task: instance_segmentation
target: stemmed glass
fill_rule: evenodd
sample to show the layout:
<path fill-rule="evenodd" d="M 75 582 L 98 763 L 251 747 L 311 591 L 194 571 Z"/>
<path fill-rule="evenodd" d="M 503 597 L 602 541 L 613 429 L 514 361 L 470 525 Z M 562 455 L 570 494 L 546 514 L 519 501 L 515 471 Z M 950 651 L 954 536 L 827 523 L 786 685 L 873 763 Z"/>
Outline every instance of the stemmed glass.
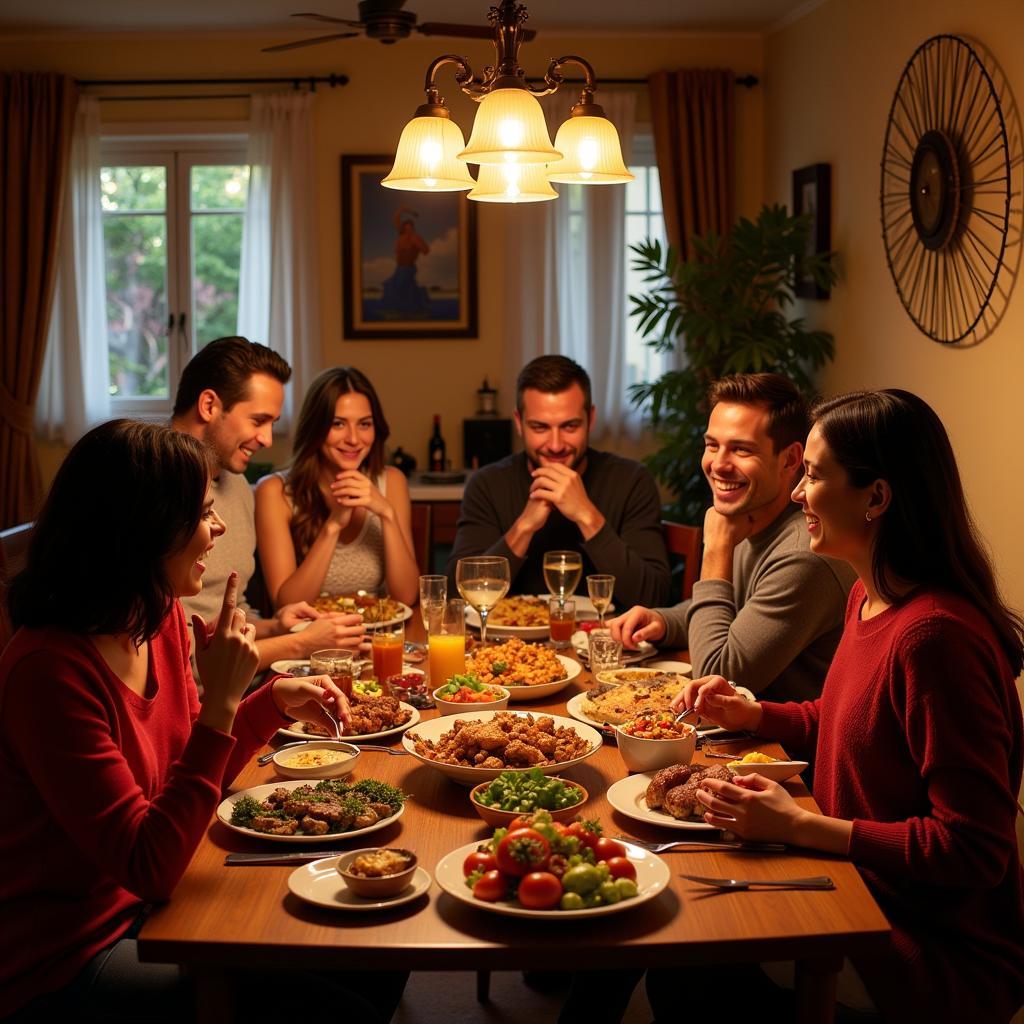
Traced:
<path fill-rule="evenodd" d="M 604 623 L 604 615 L 611 602 L 614 588 L 615 579 L 614 575 L 606 574 L 594 574 L 586 576 L 589 597 L 598 613 L 600 625 L 603 629 Z"/>
<path fill-rule="evenodd" d="M 574 593 L 582 572 L 583 563 L 581 553 L 573 551 L 550 551 L 543 554 L 543 571 L 545 582 L 551 596 L 558 599 L 560 608 L 564 606 L 566 598 Z"/>
<path fill-rule="evenodd" d="M 456 568 L 456 584 L 461 595 L 479 614 L 481 622 L 480 637 L 482 645 L 486 643 L 486 629 L 487 617 L 491 608 L 507 593 L 510 585 L 510 568 L 508 559 L 502 556 L 479 556 L 459 559 Z"/>

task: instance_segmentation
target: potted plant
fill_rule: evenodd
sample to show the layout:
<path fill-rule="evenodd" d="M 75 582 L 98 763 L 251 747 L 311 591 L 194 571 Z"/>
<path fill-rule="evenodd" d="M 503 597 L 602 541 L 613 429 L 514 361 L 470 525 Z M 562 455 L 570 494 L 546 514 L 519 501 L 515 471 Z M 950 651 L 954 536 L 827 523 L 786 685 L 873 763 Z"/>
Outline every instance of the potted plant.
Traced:
<path fill-rule="evenodd" d="M 669 513 L 685 522 L 701 524 L 709 493 L 699 466 L 708 416 L 705 396 L 710 382 L 730 373 L 773 371 L 789 376 L 804 392 L 811 393 L 813 374 L 834 356 L 833 336 L 827 332 L 807 329 L 802 318 L 787 318 L 786 309 L 793 301 L 797 274 L 827 288 L 835 284 L 834 253 L 808 254 L 812 218 L 791 216 L 783 205 L 764 206 L 754 221 L 742 217 L 730 233 L 722 238 L 713 233 L 693 240 L 694 258 L 682 262 L 673 250 L 651 240 L 632 246 L 634 267 L 645 274 L 646 291 L 629 297 L 641 333 L 657 351 L 678 353 L 674 366 L 656 380 L 630 386 L 631 401 L 648 408 L 661 447 L 645 460 L 657 477 L 677 495 Z"/>

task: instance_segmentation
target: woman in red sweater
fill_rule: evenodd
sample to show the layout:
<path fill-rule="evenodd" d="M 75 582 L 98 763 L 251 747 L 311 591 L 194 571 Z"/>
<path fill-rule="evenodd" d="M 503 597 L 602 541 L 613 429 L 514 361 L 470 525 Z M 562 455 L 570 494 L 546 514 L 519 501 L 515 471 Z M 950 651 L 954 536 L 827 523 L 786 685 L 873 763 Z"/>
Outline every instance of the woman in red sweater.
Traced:
<path fill-rule="evenodd" d="M 201 705 L 190 670 L 188 637 L 179 598 L 200 592 L 205 555 L 225 529 L 209 498 L 210 456 L 198 440 L 164 427 L 121 420 L 98 426 L 73 447 L 58 472 L 36 525 L 26 567 L 10 587 L 9 606 L 17 631 L 0 658 L 0 788 L 5 800 L 0 841 L 0 1017 L 14 1013 L 19 1020 L 52 1017 L 73 1009 L 80 1020 L 120 1014 L 135 1021 L 188 1014 L 180 1001 L 188 996 L 175 966 L 138 964 L 132 938 L 148 903 L 168 899 L 206 829 L 226 784 L 277 728 L 296 717 L 328 724 L 323 704 L 348 717 L 346 699 L 329 679 L 278 679 L 242 701 L 258 662 L 252 627 L 236 607 L 237 577 L 230 578 L 218 623 L 195 622 L 205 692 Z M 129 991 L 147 1002 L 131 1002 Z"/>
<path fill-rule="evenodd" d="M 818 701 L 780 704 L 744 702 L 720 676 L 694 682 L 677 701 L 726 727 L 778 739 L 791 753 L 814 754 L 816 814 L 800 808 L 783 787 L 757 775 L 708 783 L 700 795 L 708 822 L 752 839 L 775 840 L 848 856 L 856 863 L 893 927 L 888 953 L 854 964 L 878 1012 L 892 1020 L 967 1020 L 1005 1024 L 1024 1002 L 1024 874 L 1018 856 L 1014 825 L 1022 774 L 1022 714 L 1013 679 L 1022 670 L 1024 623 L 1000 599 L 993 572 L 970 517 L 949 439 L 933 409 L 911 393 L 893 390 L 844 396 L 820 405 L 805 450 L 805 472 L 792 497 L 803 507 L 814 552 L 848 561 L 860 577 L 849 597 L 845 630 Z"/>

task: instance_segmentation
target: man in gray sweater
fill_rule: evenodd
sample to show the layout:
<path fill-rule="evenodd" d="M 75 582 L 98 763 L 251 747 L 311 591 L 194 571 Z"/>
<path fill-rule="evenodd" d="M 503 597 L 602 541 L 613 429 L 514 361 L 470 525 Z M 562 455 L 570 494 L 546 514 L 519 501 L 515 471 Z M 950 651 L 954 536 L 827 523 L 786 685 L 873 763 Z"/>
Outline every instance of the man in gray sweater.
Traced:
<path fill-rule="evenodd" d="M 818 696 L 842 630 L 847 595 L 855 576 L 848 564 L 813 555 L 803 515 L 789 495 L 803 473 L 803 444 L 810 426 L 806 403 L 793 383 L 775 373 L 728 376 L 712 385 L 709 395 L 710 414 L 701 467 L 710 484 L 714 503 L 704 518 L 702 568 L 691 599 L 671 608 L 634 607 L 609 623 L 613 633 L 629 648 L 648 641 L 689 648 L 694 677 L 718 673 L 770 700 L 806 700 Z"/>

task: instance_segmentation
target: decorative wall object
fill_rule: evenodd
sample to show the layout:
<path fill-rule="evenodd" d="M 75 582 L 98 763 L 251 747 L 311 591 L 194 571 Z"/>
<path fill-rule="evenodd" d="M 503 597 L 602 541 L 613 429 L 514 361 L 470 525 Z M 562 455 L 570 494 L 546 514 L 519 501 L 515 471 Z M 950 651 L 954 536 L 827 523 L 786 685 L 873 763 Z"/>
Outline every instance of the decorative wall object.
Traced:
<path fill-rule="evenodd" d="M 344 332 L 346 339 L 477 338 L 477 274 L 475 205 L 462 202 L 459 192 L 406 195 L 381 187 L 380 180 L 391 164 L 389 156 L 342 156 L 342 220 Z"/>
<path fill-rule="evenodd" d="M 795 170 L 792 177 L 793 209 L 795 216 L 808 215 L 812 216 L 812 226 L 808 241 L 808 256 L 829 253 L 831 245 L 830 221 L 831 217 L 831 183 L 830 164 L 820 163 Z M 804 267 L 799 267 L 794 291 L 796 295 L 804 298 L 827 299 L 831 290 L 815 282 Z"/>

